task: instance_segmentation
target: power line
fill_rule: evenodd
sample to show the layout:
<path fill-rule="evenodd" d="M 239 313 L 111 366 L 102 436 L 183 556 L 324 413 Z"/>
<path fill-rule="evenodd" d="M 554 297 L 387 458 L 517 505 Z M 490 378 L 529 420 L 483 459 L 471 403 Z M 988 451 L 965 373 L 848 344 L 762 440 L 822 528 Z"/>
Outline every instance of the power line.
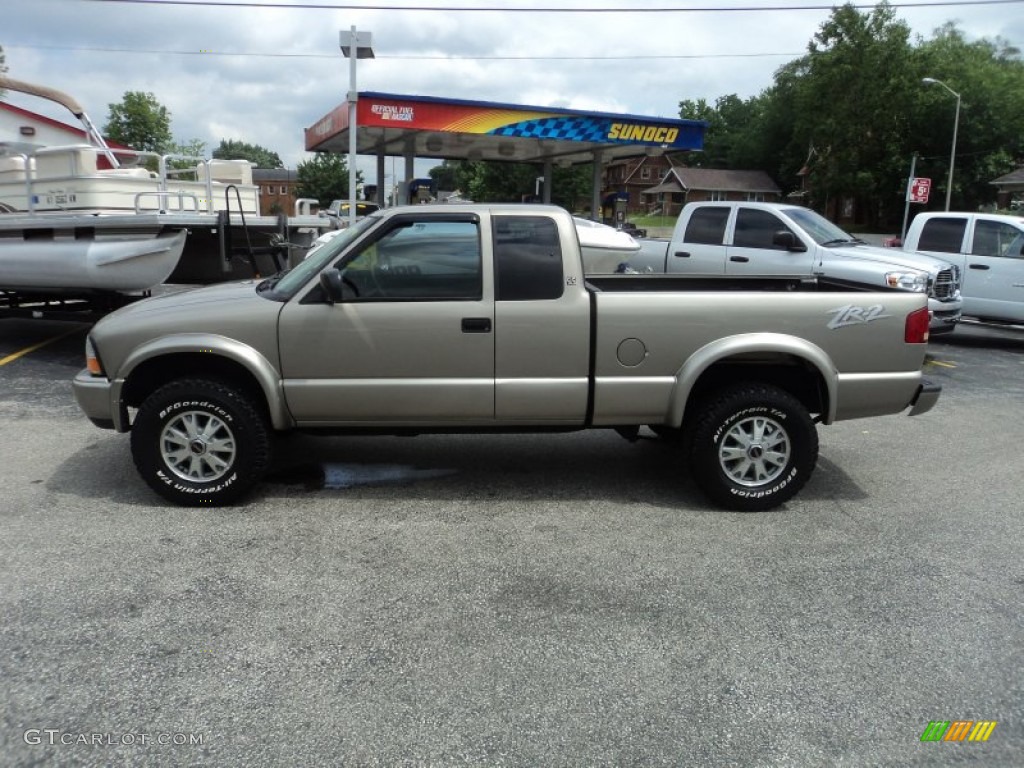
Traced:
<path fill-rule="evenodd" d="M 376 55 L 377 59 L 440 61 L 521 61 L 538 60 L 563 61 L 671 60 L 785 57 L 800 56 L 804 53 L 770 52 L 755 53 L 689 54 L 658 54 L 578 56 L 542 55 L 502 56 L 493 55 L 485 56 L 414 55 L 388 54 Z M 195 56 L 324 59 L 337 60 L 340 54 L 235 52 L 207 50 L 181 50 L 72 46 L 35 45 L 29 44 L 4 44 L 9 49 L 50 50 L 56 51 Z"/>
<path fill-rule="evenodd" d="M 451 12 L 553 13 L 575 14 L 692 13 L 767 12 L 792 11 L 833 11 L 836 4 L 808 5 L 735 6 L 730 7 L 710 6 L 652 8 L 648 7 L 608 8 L 604 7 L 588 8 L 474 6 L 440 6 L 327 4 L 274 2 L 270 3 L 224 0 L 85 0 L 86 2 L 131 4 L 152 6 L 171 5 L 180 6 L 304 10 Z M 925 2 L 891 2 L 888 7 L 905 9 L 961 6 L 999 5 L 1022 4 L 1024 0 L 925 0 Z M 850 5 L 859 10 L 873 10 L 878 3 Z"/>

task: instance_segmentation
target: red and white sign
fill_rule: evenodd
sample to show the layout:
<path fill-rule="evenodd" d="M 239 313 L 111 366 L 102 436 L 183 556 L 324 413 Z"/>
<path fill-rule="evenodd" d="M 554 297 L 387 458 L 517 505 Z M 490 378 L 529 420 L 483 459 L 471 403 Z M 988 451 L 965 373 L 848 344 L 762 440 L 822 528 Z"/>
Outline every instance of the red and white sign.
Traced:
<path fill-rule="evenodd" d="M 912 178 L 908 190 L 907 201 L 911 203 L 927 203 L 929 196 L 931 184 L 931 178 Z"/>

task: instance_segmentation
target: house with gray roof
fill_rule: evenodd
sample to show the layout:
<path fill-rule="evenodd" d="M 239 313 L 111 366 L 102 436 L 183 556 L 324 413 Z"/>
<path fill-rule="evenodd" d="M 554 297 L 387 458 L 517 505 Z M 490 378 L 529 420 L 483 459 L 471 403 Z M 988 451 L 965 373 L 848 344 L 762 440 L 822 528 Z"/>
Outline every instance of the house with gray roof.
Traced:
<path fill-rule="evenodd" d="M 1024 199 L 1024 166 L 995 179 L 989 183 L 997 187 L 997 204 L 1000 209 L 1011 209 L 1014 201 L 1017 201 L 1018 209 Z"/>
<path fill-rule="evenodd" d="M 686 202 L 705 201 L 742 201 L 775 202 L 781 200 L 781 190 L 764 171 L 756 171 L 692 168 L 673 166 L 659 184 L 643 190 L 641 194 L 648 212 L 671 216 L 677 215 Z"/>

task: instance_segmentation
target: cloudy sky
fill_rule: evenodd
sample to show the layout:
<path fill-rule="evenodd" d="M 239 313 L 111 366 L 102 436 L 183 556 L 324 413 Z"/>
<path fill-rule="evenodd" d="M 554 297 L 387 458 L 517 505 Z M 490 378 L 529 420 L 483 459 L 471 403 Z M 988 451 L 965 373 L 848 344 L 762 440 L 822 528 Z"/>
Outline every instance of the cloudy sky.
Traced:
<path fill-rule="evenodd" d="M 259 144 L 277 152 L 290 168 L 305 158 L 303 131 L 344 100 L 350 70 L 339 49 L 339 32 L 352 26 L 372 32 L 376 59 L 358 62 L 358 90 L 677 117 L 679 101 L 736 93 L 745 99 L 770 86 L 775 69 L 806 51 L 807 43 L 830 13 L 824 0 L 423 0 L 208 0 L 0 0 L 0 38 L 11 77 L 53 87 L 76 96 L 98 125 L 106 123 L 110 103 L 120 101 L 125 91 L 149 91 L 172 112 L 171 130 L 177 140 L 203 139 L 209 153 L 223 137 Z M 891 4 L 917 35 L 927 37 L 945 21 L 954 21 L 969 39 L 1000 37 L 1024 49 L 1024 0 L 967 0 L 947 3 L 930 0 L 896 0 Z M 17 105 L 74 121 L 36 99 L 7 94 Z M 371 158 L 359 164 L 371 181 L 376 169 Z M 551 12 L 540 9 L 574 9 L 588 12 Z"/>

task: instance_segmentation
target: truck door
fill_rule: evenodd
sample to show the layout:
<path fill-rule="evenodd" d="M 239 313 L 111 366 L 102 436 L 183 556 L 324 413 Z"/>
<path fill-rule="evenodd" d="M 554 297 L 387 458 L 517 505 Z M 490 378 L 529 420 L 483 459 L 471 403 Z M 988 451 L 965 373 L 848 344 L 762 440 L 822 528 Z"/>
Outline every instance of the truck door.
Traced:
<path fill-rule="evenodd" d="M 812 250 L 792 251 L 783 246 L 774 244 L 775 236 L 777 232 L 789 232 L 801 243 L 800 238 L 784 220 L 771 211 L 740 206 L 737 211 L 731 242 L 727 250 L 726 273 L 732 275 L 809 275 L 812 271 Z"/>
<path fill-rule="evenodd" d="M 411 214 L 389 218 L 387 228 L 334 265 L 339 268 L 346 299 L 333 305 L 317 299 L 320 288 L 315 286 L 285 304 L 279 322 L 280 353 L 286 399 L 293 415 L 299 422 L 329 425 L 390 424 L 402 425 L 490 423 L 494 417 L 494 319 L 490 270 L 482 258 L 482 227 L 476 214 Z"/>
<path fill-rule="evenodd" d="M 566 260 L 579 265 L 579 252 L 563 254 L 563 246 L 576 248 L 574 238 L 560 235 L 556 218 L 534 214 L 524 215 L 496 215 L 492 217 L 495 273 L 495 409 L 497 421 L 504 423 L 578 425 L 585 421 L 588 400 L 590 333 L 590 295 L 582 289 L 580 274 L 567 273 Z"/>
<path fill-rule="evenodd" d="M 982 219 L 975 219 L 970 250 L 964 261 L 965 267 L 962 278 L 963 314 L 1024 322 L 1024 231 L 1007 222 Z"/>
<path fill-rule="evenodd" d="M 728 206 L 700 205 L 692 210 L 686 223 L 682 242 L 673 241 L 669 244 L 666 271 L 670 273 L 707 274 L 721 275 L 726 271 L 726 232 L 732 208 Z"/>

